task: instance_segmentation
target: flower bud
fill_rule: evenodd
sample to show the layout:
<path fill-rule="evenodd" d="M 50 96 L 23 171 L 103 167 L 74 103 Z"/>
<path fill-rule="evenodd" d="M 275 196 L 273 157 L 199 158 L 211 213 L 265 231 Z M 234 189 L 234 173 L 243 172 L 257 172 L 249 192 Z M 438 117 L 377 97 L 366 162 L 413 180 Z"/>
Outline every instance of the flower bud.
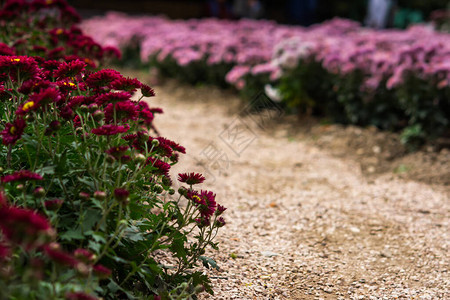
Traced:
<path fill-rule="evenodd" d="M 175 194 L 175 190 L 173 188 L 169 188 L 168 192 L 170 196 L 171 195 L 174 195 Z"/>
<path fill-rule="evenodd" d="M 16 187 L 17 190 L 22 191 L 24 189 L 24 185 L 22 184 L 18 184 Z"/>
<path fill-rule="evenodd" d="M 184 187 L 180 187 L 178 190 L 178 193 L 181 195 L 186 197 L 187 195 L 188 190 Z"/>
<path fill-rule="evenodd" d="M 94 198 L 98 200 L 105 200 L 106 198 L 106 193 L 103 191 L 95 191 L 94 194 Z"/>
<path fill-rule="evenodd" d="M 79 196 L 81 199 L 86 201 L 90 199 L 90 194 L 86 192 L 81 192 L 80 191 Z"/>
<path fill-rule="evenodd" d="M 83 103 L 80 107 L 80 110 L 83 112 L 88 112 L 89 110 L 88 106 L 84 104 Z"/>
<path fill-rule="evenodd" d="M 158 147 L 160 143 L 159 142 L 158 140 L 154 139 L 153 139 L 151 143 L 154 147 Z"/>
<path fill-rule="evenodd" d="M 118 188 L 114 190 L 114 196 L 117 201 L 123 205 L 125 205 L 128 203 L 129 191 L 125 189 L 121 188 Z"/>
<path fill-rule="evenodd" d="M 153 187 L 153 191 L 158 194 L 162 193 L 163 189 L 160 185 L 156 185 Z"/>
<path fill-rule="evenodd" d="M 35 120 L 35 116 L 32 114 L 27 114 L 25 118 L 27 122 L 34 122 Z"/>
<path fill-rule="evenodd" d="M 136 163 L 141 163 L 145 162 L 146 159 L 144 155 L 140 153 L 136 154 L 134 157 L 134 161 L 135 159 Z"/>
<path fill-rule="evenodd" d="M 89 110 L 90 112 L 94 112 L 98 110 L 99 108 L 98 104 L 96 103 L 91 104 L 89 106 Z"/>
<path fill-rule="evenodd" d="M 48 200 L 44 202 L 44 205 L 47 210 L 55 210 L 55 211 L 59 209 L 62 205 L 64 201 L 60 199 L 54 199 L 52 200 Z"/>
<path fill-rule="evenodd" d="M 204 286 L 200 284 L 198 284 L 194 289 L 194 290 L 196 294 L 201 293 L 205 290 Z"/>
<path fill-rule="evenodd" d="M 36 187 L 33 192 L 33 196 L 36 198 L 40 198 L 46 195 L 44 194 L 46 193 L 44 188 L 42 187 Z"/>
<path fill-rule="evenodd" d="M 99 121 L 103 119 L 104 117 L 104 112 L 101 111 L 101 110 L 97 110 L 92 114 L 94 115 L 92 115 L 95 121 Z"/>

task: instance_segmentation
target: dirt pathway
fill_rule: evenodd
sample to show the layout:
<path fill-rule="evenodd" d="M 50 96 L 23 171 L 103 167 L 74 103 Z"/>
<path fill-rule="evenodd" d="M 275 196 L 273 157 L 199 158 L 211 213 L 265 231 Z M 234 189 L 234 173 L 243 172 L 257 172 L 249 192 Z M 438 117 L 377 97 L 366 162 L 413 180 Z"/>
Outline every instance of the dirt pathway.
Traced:
<path fill-rule="evenodd" d="M 221 270 L 210 270 L 216 296 L 202 296 L 214 299 L 450 299 L 449 255 L 449 187 L 406 181 L 389 174 L 366 178 L 357 162 L 337 157 L 307 141 L 287 135 L 286 131 L 267 126 L 262 130 L 250 116 L 239 118 L 239 102 L 235 96 L 215 89 L 178 87 L 172 82 L 156 88 L 157 96 L 151 100 L 152 105 L 164 108 L 165 113 L 157 118 L 158 129 L 166 136 L 187 147 L 188 154 L 182 158 L 175 171 L 196 171 L 204 173 L 208 178 L 203 187 L 217 192 L 217 200 L 229 208 L 225 216 L 228 223 L 218 236 L 220 250 L 206 253 L 217 261 Z M 236 131 L 236 124 L 248 124 Z"/>

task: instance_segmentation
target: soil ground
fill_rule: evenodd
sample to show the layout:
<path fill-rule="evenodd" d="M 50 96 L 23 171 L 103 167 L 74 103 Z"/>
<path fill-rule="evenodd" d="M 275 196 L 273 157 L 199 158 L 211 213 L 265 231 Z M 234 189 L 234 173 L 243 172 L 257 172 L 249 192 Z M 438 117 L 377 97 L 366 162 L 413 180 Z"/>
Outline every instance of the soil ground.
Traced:
<path fill-rule="evenodd" d="M 450 151 L 429 146 L 416 153 L 407 153 L 396 135 L 371 128 L 345 127 L 338 125 L 321 125 L 316 121 L 298 121 L 290 116 L 242 114 L 244 104 L 233 93 L 209 87 L 189 87 L 170 81 L 155 87 L 157 96 L 149 100 L 150 104 L 164 109 L 165 113 L 156 119 L 156 125 L 162 135 L 178 142 L 187 148 L 188 154 L 182 157 L 174 172 L 195 171 L 204 173 L 207 179 L 201 187 L 216 192 L 218 202 L 228 207 L 225 216 L 227 224 L 217 237 L 220 251 L 209 250 L 206 255 L 216 260 L 221 269 L 207 271 L 212 279 L 215 296 L 203 295 L 201 299 L 450 299 L 449 257 Z"/>

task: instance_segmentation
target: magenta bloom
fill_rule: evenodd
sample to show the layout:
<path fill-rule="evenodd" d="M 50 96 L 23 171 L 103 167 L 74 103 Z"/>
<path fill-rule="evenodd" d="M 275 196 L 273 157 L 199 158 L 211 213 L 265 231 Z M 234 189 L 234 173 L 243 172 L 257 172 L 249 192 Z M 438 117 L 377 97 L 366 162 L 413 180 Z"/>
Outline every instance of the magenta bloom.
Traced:
<path fill-rule="evenodd" d="M 139 88 L 140 88 L 142 84 L 138 79 L 134 78 L 127 78 L 123 77 L 119 79 L 117 79 L 111 83 L 111 87 L 116 90 L 121 90 L 129 92 L 134 92 Z"/>
<path fill-rule="evenodd" d="M 93 267 L 93 271 L 99 278 L 104 279 L 105 279 L 111 276 L 112 271 L 108 268 L 102 265 L 98 264 Z"/>
<path fill-rule="evenodd" d="M 129 100 L 131 98 L 131 94 L 127 92 L 110 92 L 101 95 L 96 98 L 95 100 L 98 105 L 120 102 Z"/>
<path fill-rule="evenodd" d="M 120 133 L 124 133 L 128 131 L 130 127 L 129 126 L 129 125 L 122 126 L 118 125 L 107 124 L 97 128 L 92 129 L 91 132 L 96 135 L 107 135 L 105 136 L 115 135 Z"/>
<path fill-rule="evenodd" d="M 83 292 L 70 292 L 72 293 L 67 293 L 65 296 L 66 300 L 98 300 L 98 298 L 90 295 Z"/>
<path fill-rule="evenodd" d="M 118 188 L 114 190 L 114 195 L 116 200 L 121 203 L 124 204 L 126 204 L 129 196 L 129 191 L 125 189 L 121 188 Z"/>
<path fill-rule="evenodd" d="M 52 234 L 53 231 L 48 220 L 43 216 L 31 210 L 20 208 L 13 206 L 2 206 L 0 209 L 0 228 L 4 237 L 6 240 L 23 246 L 27 249 L 35 248 L 45 244 Z"/>
<path fill-rule="evenodd" d="M 2 141 L 3 145 L 14 145 L 21 137 L 27 124 L 26 123 L 23 119 L 19 118 L 15 120 L 14 119 L 13 123 L 7 123 L 4 130 L 0 133 L 2 137 Z"/>
<path fill-rule="evenodd" d="M 153 171 L 155 173 L 153 174 L 160 175 L 169 176 L 170 165 L 159 159 L 151 157 L 150 156 L 147 160 L 147 161 L 146 165 L 151 164 L 157 170 Z"/>
<path fill-rule="evenodd" d="M 106 154 L 107 153 L 116 159 L 120 159 L 125 153 L 129 148 L 129 146 L 123 145 L 121 146 L 113 147 L 107 150 L 106 149 Z"/>
<path fill-rule="evenodd" d="M 73 254 L 75 258 L 80 260 L 84 262 L 85 263 L 89 263 L 95 260 L 96 257 L 95 254 L 90 251 L 86 249 L 80 248 L 79 248 L 75 250 Z"/>
<path fill-rule="evenodd" d="M 185 148 L 177 143 L 168 139 L 167 139 L 163 137 L 157 137 L 156 139 L 161 143 L 159 144 L 164 144 L 169 146 L 173 151 L 176 151 L 185 154 L 186 152 Z"/>
<path fill-rule="evenodd" d="M 61 79 L 66 78 L 71 78 L 76 76 L 83 72 L 86 66 L 86 63 L 82 62 L 83 61 L 76 59 L 78 60 L 73 60 L 69 62 L 62 62 L 54 73 L 54 77 L 57 78 Z"/>
<path fill-rule="evenodd" d="M 50 87 L 46 89 L 34 94 L 29 97 L 28 101 L 24 103 L 17 109 L 16 114 L 23 115 L 31 111 L 37 111 L 40 107 L 45 105 L 51 102 L 57 102 L 61 100 L 61 94 L 56 88 Z"/>
<path fill-rule="evenodd" d="M 190 185 L 199 184 L 204 182 L 205 178 L 202 174 L 198 173 L 190 172 L 192 173 L 179 173 L 178 176 L 178 181 L 186 183 Z"/>
<path fill-rule="evenodd" d="M 209 191 L 205 191 L 203 190 L 199 193 L 196 191 L 188 191 L 187 196 L 187 198 L 193 201 L 193 202 L 198 208 L 200 212 L 202 219 L 206 219 L 209 220 L 211 216 L 215 213 L 217 204 L 216 205 L 215 196 L 216 196 L 213 192 Z"/>
<path fill-rule="evenodd" d="M 0 73 L 4 73 L 9 75 L 13 81 L 17 81 L 20 78 L 22 81 L 30 79 L 37 78 L 40 73 L 40 70 L 35 59 L 25 56 L 0 56 Z"/>
<path fill-rule="evenodd" d="M 220 217 L 216 220 L 215 225 L 220 228 L 221 227 L 225 226 L 226 224 L 226 223 L 223 217 Z"/>
<path fill-rule="evenodd" d="M 217 206 L 216 215 L 220 215 L 224 213 L 227 208 L 221 205 L 219 205 Z"/>
<path fill-rule="evenodd" d="M 141 87 L 141 91 L 143 95 L 143 96 L 147 97 L 151 97 L 155 96 L 155 93 L 153 89 L 149 86 L 145 84 L 142 84 Z"/>
<path fill-rule="evenodd" d="M 105 69 L 96 72 L 92 74 L 86 79 L 86 83 L 89 87 L 94 88 L 98 88 L 108 86 L 114 81 L 116 80 L 120 80 L 123 76 L 117 71 L 110 69 Z"/>
<path fill-rule="evenodd" d="M 17 171 L 12 174 L 3 176 L 1 179 L 2 184 L 3 183 L 19 181 L 24 182 L 24 181 L 37 180 L 43 180 L 42 176 L 36 173 L 34 173 L 28 170 L 19 170 L 21 171 Z"/>
<path fill-rule="evenodd" d="M 116 120 L 119 121 L 125 122 L 129 120 L 136 120 L 139 115 L 138 108 L 134 102 L 128 100 L 121 102 L 108 104 L 106 108 L 105 109 L 105 121 L 109 123 L 113 121 L 114 117 L 114 111 L 115 109 Z"/>
<path fill-rule="evenodd" d="M 64 201 L 60 199 L 54 199 L 52 200 L 48 200 L 44 202 L 44 205 L 47 210 L 58 210 L 62 205 Z"/>
<path fill-rule="evenodd" d="M 75 257 L 63 251 L 58 243 L 51 243 L 49 244 L 44 246 L 44 251 L 45 253 L 50 259 L 59 264 L 64 265 L 71 267 L 75 267 L 79 262 Z"/>

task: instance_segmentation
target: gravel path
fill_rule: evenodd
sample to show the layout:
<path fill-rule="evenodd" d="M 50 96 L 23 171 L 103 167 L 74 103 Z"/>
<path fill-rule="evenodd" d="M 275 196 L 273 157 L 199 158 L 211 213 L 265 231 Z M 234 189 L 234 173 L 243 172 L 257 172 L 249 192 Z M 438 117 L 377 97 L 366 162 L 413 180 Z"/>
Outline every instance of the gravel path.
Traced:
<path fill-rule="evenodd" d="M 157 119 L 158 130 L 166 137 L 173 139 L 187 148 L 188 154 L 182 158 L 175 171 L 196 171 L 204 173 L 207 179 L 203 187 L 216 192 L 218 201 L 228 207 L 225 217 L 228 223 L 219 234 L 220 250 L 206 253 L 218 262 L 220 270 L 210 270 L 216 296 L 203 295 L 203 299 L 450 299 L 449 252 L 449 187 L 402 180 L 390 173 L 370 178 L 365 177 L 356 161 L 336 157 L 304 139 L 288 136 L 285 131 L 272 128 L 270 121 L 263 130 L 252 117 L 239 117 L 239 102 L 236 96 L 215 89 L 178 87 L 172 82 L 156 88 L 157 96 L 150 101 L 154 106 L 162 107 L 166 112 Z M 245 122 L 249 127 L 235 127 Z"/>

